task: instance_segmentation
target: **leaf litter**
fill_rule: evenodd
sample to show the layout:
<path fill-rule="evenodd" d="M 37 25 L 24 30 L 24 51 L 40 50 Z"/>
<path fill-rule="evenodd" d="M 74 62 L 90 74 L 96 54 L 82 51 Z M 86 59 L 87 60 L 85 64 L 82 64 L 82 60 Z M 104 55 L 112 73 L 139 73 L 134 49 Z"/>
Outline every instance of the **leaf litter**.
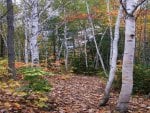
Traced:
<path fill-rule="evenodd" d="M 110 99 L 107 105 L 103 107 L 98 107 L 98 102 L 102 99 L 105 86 L 105 82 L 98 77 L 94 76 L 71 75 L 70 75 L 57 75 L 53 76 L 49 76 L 45 78 L 51 83 L 53 87 L 51 91 L 47 94 L 47 97 L 39 97 L 38 95 L 34 94 L 31 93 L 29 97 L 27 94 L 23 92 L 16 92 L 15 87 L 19 87 L 20 83 L 16 81 L 9 81 L 5 83 L 0 82 L 0 113 L 112 113 L 115 108 L 117 102 L 118 96 L 118 92 L 112 90 Z M 129 108 L 128 112 L 131 113 L 150 113 L 150 99 L 146 97 L 142 96 L 139 96 L 135 95 L 137 96 L 132 96 L 132 97 L 129 104 Z M 40 105 L 36 106 L 37 105 L 32 103 L 34 102 L 41 101 L 39 100 L 46 101 L 46 107 L 42 108 L 38 106 L 43 106 L 44 103 L 40 103 Z"/>

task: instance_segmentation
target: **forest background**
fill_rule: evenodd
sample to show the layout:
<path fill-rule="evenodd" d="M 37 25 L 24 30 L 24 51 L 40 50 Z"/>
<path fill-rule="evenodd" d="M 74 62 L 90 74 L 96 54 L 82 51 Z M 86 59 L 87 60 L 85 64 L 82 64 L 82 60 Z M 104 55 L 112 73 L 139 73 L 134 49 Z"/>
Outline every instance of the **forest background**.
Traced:
<path fill-rule="evenodd" d="M 44 92 L 49 92 L 53 86 L 48 81 L 47 76 L 63 75 L 65 79 L 70 75 L 74 74 L 80 76 L 84 75 L 89 76 L 98 76 L 106 85 L 104 96 L 99 105 L 106 105 L 110 94 L 111 86 L 114 90 L 118 90 L 122 89 L 120 95 L 127 93 L 128 97 L 125 101 L 129 102 L 130 95 L 132 92 L 132 85 L 133 87 L 133 94 L 140 95 L 150 95 L 150 27 L 150 5 L 149 0 L 133 0 L 131 3 L 130 0 L 51 0 L 14 0 L 13 2 L 10 0 L 0 0 L 0 55 L 1 59 L 0 64 L 0 77 L 1 91 L 8 89 L 8 81 L 12 84 L 18 85 L 17 88 L 10 88 L 8 92 L 15 93 L 23 93 L 23 99 L 29 97 L 33 94 L 42 98 L 41 95 L 47 98 L 47 96 Z M 47 99 L 45 100 L 36 100 L 35 103 L 38 107 L 47 107 Z M 122 96 L 119 96 L 120 104 L 116 105 L 122 112 L 126 112 L 127 108 L 126 105 L 122 105 Z M 6 106 L 7 108 L 9 106 L 7 101 Z M 129 53 L 129 57 L 125 55 Z M 121 84 L 125 82 L 125 86 Z M 20 103 L 16 105 L 20 107 Z M 122 109 L 121 105 L 124 106 Z M 43 93 L 38 94 L 39 92 Z"/>

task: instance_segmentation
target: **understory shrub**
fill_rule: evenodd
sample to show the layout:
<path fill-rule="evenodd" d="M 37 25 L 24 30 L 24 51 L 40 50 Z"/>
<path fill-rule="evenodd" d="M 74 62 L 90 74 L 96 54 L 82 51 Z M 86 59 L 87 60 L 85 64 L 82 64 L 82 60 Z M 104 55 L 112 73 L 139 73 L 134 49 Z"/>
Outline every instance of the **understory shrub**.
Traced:
<path fill-rule="evenodd" d="M 34 105 L 40 108 L 47 108 L 45 109 L 49 108 L 48 103 L 49 99 L 48 101 L 48 95 L 47 95 L 48 93 L 47 92 L 51 91 L 52 86 L 51 85 L 46 79 L 45 76 L 50 75 L 52 75 L 52 73 L 45 72 L 42 68 L 34 67 L 23 67 L 18 69 L 19 74 L 22 74 L 23 76 L 23 85 L 17 90 L 20 91 L 24 92 L 28 95 L 24 96 L 25 99 L 32 98 L 34 99 L 32 100 L 31 100 L 33 104 Z"/>
<path fill-rule="evenodd" d="M 146 68 L 141 65 L 136 65 L 134 66 L 133 79 L 133 94 L 149 94 L 150 92 L 150 68 Z M 113 88 L 116 89 L 120 89 L 121 87 L 121 76 L 122 72 L 121 74 L 121 69 L 118 69 L 116 73 L 116 77 L 113 84 Z"/>
<path fill-rule="evenodd" d="M 85 59 L 84 56 L 80 56 L 82 57 L 74 57 L 72 63 L 72 71 L 77 74 L 85 74 L 90 75 L 94 74 L 98 72 L 98 70 L 94 68 L 94 64 L 92 60 L 88 59 L 88 67 L 86 67 Z"/>
<path fill-rule="evenodd" d="M 8 61 L 5 59 L 0 58 L 0 79 L 4 77 L 7 77 L 6 76 L 7 75 L 8 76 L 7 63 Z M 4 76 L 4 75 L 5 75 L 5 76 Z"/>
<path fill-rule="evenodd" d="M 134 74 L 133 72 L 134 76 L 133 75 L 134 80 L 133 89 L 134 93 L 146 94 L 150 93 L 150 68 L 148 69 L 147 69 L 140 65 L 138 65 L 134 67 Z"/>
<path fill-rule="evenodd" d="M 50 91 L 51 87 L 52 87 L 44 77 L 45 75 L 49 75 L 49 73 L 42 70 L 42 68 L 32 67 L 22 67 L 24 68 L 20 68 L 19 71 L 20 74 L 23 74 L 24 78 L 22 79 L 26 82 L 24 86 L 21 87 L 21 90 L 26 91 L 33 91 L 46 92 Z"/>

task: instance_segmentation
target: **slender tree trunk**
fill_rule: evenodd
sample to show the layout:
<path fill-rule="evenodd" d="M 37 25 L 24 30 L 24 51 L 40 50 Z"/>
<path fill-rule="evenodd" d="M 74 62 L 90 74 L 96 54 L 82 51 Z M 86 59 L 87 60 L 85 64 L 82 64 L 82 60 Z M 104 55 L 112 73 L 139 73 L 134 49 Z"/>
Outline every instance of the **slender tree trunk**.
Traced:
<path fill-rule="evenodd" d="M 116 66 L 118 53 L 118 48 L 119 34 L 120 23 L 122 14 L 122 6 L 120 6 L 117 19 L 116 21 L 115 28 L 114 38 L 112 48 L 113 46 L 112 57 L 111 64 L 110 66 L 109 79 L 108 79 L 104 94 L 103 100 L 100 102 L 100 106 L 106 105 L 107 101 L 108 103 L 111 88 L 115 75 L 116 70 Z"/>
<path fill-rule="evenodd" d="M 131 0 L 126 0 L 126 10 L 128 14 L 126 15 L 125 24 L 125 41 L 124 54 L 123 58 L 122 75 L 122 84 L 121 91 L 119 96 L 119 100 L 117 106 L 117 110 L 121 112 L 122 113 L 126 113 L 128 109 L 128 105 L 132 91 L 133 85 L 133 70 L 134 60 L 135 44 L 135 17 L 133 15 L 134 12 L 133 11 L 135 7 L 135 1 Z"/>
<path fill-rule="evenodd" d="M 23 7 L 24 7 L 23 12 L 24 12 L 24 20 L 23 20 L 23 23 L 24 23 L 24 29 L 25 31 L 24 32 L 25 32 L 25 42 L 24 43 L 25 43 L 25 46 L 24 46 L 24 62 L 27 64 L 29 62 L 29 52 L 28 52 L 28 49 L 29 49 L 29 34 L 32 34 L 30 33 L 31 31 L 30 30 L 31 30 L 31 26 L 29 25 L 29 20 L 31 20 L 29 19 L 29 15 L 27 14 L 27 11 L 28 11 L 27 3 L 25 2 L 23 3 L 24 5 Z M 30 31 L 30 32 L 29 32 Z"/>
<path fill-rule="evenodd" d="M 64 39 L 65 51 L 65 67 L 67 72 L 68 68 L 68 53 L 69 55 L 68 51 L 67 40 L 66 34 L 67 36 L 66 32 L 67 34 L 67 27 L 65 23 L 64 34 Z"/>
<path fill-rule="evenodd" d="M 15 80 L 16 75 L 15 64 L 15 59 L 14 44 L 14 25 L 13 27 L 14 20 L 13 7 L 12 0 L 7 0 L 7 9 L 8 11 L 7 16 L 7 20 L 8 30 L 7 39 L 8 53 L 8 71 Z"/>
<path fill-rule="evenodd" d="M 4 57 L 4 42 L 0 33 L 0 57 Z"/>
<path fill-rule="evenodd" d="M 28 47 L 28 38 L 26 28 L 25 29 L 25 49 L 24 47 L 25 54 L 24 52 L 25 56 L 24 54 L 24 60 L 26 64 L 29 62 Z"/>
<path fill-rule="evenodd" d="M 59 42 L 58 29 L 58 25 L 56 25 L 55 30 L 56 42 L 56 60 L 58 60 L 58 56 L 59 46 Z"/>
<path fill-rule="evenodd" d="M 113 38 L 112 25 L 112 19 L 110 13 L 110 0 L 106 0 L 107 8 L 108 17 L 109 25 L 110 39 L 110 52 L 109 65 L 111 66 L 112 61 L 113 47 Z"/>
<path fill-rule="evenodd" d="M 87 39 L 86 30 L 84 33 L 84 39 L 85 43 L 84 41 L 84 48 L 85 58 L 86 70 L 88 68 L 88 64 L 87 53 Z"/>
<path fill-rule="evenodd" d="M 56 61 L 56 50 L 57 52 L 56 48 L 57 44 L 56 46 L 57 41 L 56 43 L 56 38 L 54 34 L 53 37 L 53 51 L 54 61 Z"/>
<path fill-rule="evenodd" d="M 95 69 L 98 69 L 99 63 L 99 57 L 97 53 L 96 52 L 95 59 Z M 108 27 L 107 27 L 101 37 L 101 39 L 98 45 L 98 48 L 100 48 L 102 41 L 104 37 L 107 32 Z"/>
<path fill-rule="evenodd" d="M 32 65 L 35 66 L 39 64 L 39 50 L 37 42 L 38 34 L 38 24 L 39 26 L 38 17 L 38 0 L 32 0 L 32 4 L 31 17 L 31 32 L 32 38 L 31 36 L 30 41 L 31 55 Z"/>
<path fill-rule="evenodd" d="M 55 34 L 57 38 L 56 41 L 57 46 L 56 49 L 56 60 L 59 61 L 60 59 L 60 58 L 62 51 L 64 43 L 64 41 L 61 41 L 58 33 L 58 25 L 56 25 L 56 29 Z"/>
<path fill-rule="evenodd" d="M 77 56 L 76 55 L 76 50 L 75 47 L 76 49 L 75 44 L 75 37 L 73 37 L 73 57 Z"/>
<path fill-rule="evenodd" d="M 102 68 L 106 76 L 108 77 L 108 75 L 106 71 L 104 63 L 101 55 L 99 51 L 98 47 L 95 36 L 94 27 L 92 19 L 90 15 L 90 12 L 88 2 L 85 0 L 86 4 L 87 12 L 89 16 L 88 17 L 89 22 L 90 26 L 92 29 L 92 34 L 94 41 L 94 42 L 96 49 L 98 55 L 102 66 Z"/>
<path fill-rule="evenodd" d="M 4 47 L 4 41 L 2 35 L 2 22 L 0 20 L 0 57 L 4 57 L 4 49 L 5 45 Z"/>
<path fill-rule="evenodd" d="M 64 7 L 64 12 L 65 20 L 64 33 L 64 38 L 65 52 L 65 67 L 67 72 L 68 68 L 68 54 L 69 54 L 67 42 L 67 24 L 66 20 L 67 22 L 66 17 L 66 11 Z"/>
<path fill-rule="evenodd" d="M 19 37 L 16 41 L 15 46 L 16 44 L 15 50 L 16 52 L 14 53 L 18 53 L 16 55 L 16 59 L 19 63 L 21 60 L 21 43 Z M 18 37 L 17 35 L 16 38 Z"/>
<path fill-rule="evenodd" d="M 55 59 L 60 60 L 61 53 L 62 51 L 64 41 L 63 43 L 62 41 L 59 51 L 58 49 L 57 58 Z"/>

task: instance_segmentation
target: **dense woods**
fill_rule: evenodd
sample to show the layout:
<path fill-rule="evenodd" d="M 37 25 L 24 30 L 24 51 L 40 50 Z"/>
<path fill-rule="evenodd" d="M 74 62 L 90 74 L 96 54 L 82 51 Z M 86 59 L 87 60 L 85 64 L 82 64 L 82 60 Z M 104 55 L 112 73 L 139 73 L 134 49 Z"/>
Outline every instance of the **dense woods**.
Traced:
<path fill-rule="evenodd" d="M 4 113 L 6 112 L 11 113 L 15 112 L 28 113 L 98 113 L 126 113 L 130 112 L 137 113 L 150 113 L 150 27 L 150 0 L 0 0 L 0 98 L 0 112 Z"/>

